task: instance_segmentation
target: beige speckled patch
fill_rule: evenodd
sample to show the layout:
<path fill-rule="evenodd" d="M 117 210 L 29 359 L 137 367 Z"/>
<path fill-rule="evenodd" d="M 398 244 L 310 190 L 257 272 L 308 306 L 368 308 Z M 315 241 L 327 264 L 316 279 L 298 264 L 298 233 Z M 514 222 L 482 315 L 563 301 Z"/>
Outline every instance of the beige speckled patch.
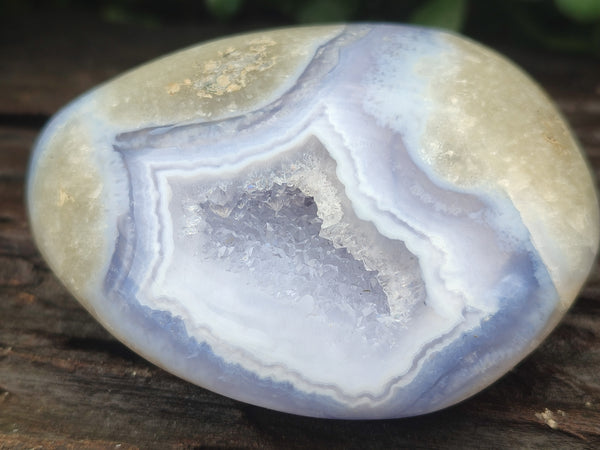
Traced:
<path fill-rule="evenodd" d="M 98 91 L 98 106 L 105 117 L 118 129 L 129 130 L 151 126 L 185 122 L 201 119 L 216 119 L 252 110 L 274 99 L 293 84 L 300 73 L 310 61 L 316 48 L 341 33 L 343 26 L 329 26 L 278 30 L 233 37 L 211 42 L 172 54 L 136 69 L 110 82 Z"/>
<path fill-rule="evenodd" d="M 453 36 L 447 36 L 448 41 L 456 48 L 456 53 L 428 62 L 427 72 L 436 74 L 431 91 L 435 100 L 434 117 L 430 120 L 423 139 L 420 156 L 444 179 L 462 188 L 493 186 L 497 183 L 510 197 L 531 233 L 534 243 L 551 273 L 565 306 L 571 303 L 592 263 L 599 236 L 598 202 L 589 171 L 578 147 L 558 112 L 543 93 L 525 74 L 502 58 L 477 45 Z"/>
<path fill-rule="evenodd" d="M 272 54 L 271 48 L 277 45 L 276 41 L 266 35 L 251 40 L 246 48 L 238 48 L 231 46 L 218 52 L 217 58 L 205 61 L 199 69 L 195 82 L 188 78 L 178 82 L 172 83 L 166 87 L 168 94 L 183 96 L 194 95 L 204 98 L 212 98 L 216 96 L 221 96 L 235 92 L 247 87 L 261 73 L 273 68 L 282 55 Z"/>

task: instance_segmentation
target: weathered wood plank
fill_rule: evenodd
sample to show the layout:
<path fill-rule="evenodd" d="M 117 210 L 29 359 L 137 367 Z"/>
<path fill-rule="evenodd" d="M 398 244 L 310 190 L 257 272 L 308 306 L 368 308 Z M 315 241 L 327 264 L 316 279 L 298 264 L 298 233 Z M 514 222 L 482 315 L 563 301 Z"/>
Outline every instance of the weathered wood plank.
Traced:
<path fill-rule="evenodd" d="M 36 17 L 30 23 L 3 27 L 0 45 L 0 448 L 191 448 L 195 447 L 282 448 L 386 448 L 404 446 L 427 448 L 591 448 L 600 446 L 600 281 L 598 271 L 563 322 L 536 352 L 489 389 L 453 408 L 418 418 L 369 422 L 329 421 L 291 416 L 239 403 L 186 383 L 147 363 L 115 340 L 86 313 L 49 272 L 34 247 L 27 225 L 23 201 L 23 186 L 29 150 L 43 120 L 72 97 L 99 82 L 149 58 L 227 30 L 213 29 L 144 29 L 115 26 L 76 16 L 69 21 Z M 600 173 L 600 83 L 597 60 L 544 54 L 504 49 L 547 88 L 574 127 L 591 159 L 595 172 Z"/>

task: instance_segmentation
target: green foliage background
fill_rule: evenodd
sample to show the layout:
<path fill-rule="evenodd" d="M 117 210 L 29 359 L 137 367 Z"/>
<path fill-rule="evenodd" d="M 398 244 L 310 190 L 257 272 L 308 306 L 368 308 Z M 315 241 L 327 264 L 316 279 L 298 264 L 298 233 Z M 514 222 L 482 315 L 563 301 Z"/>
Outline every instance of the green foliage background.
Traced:
<path fill-rule="evenodd" d="M 4 0 L 0 0 L 0 13 L 3 17 L 26 14 L 34 8 L 61 10 L 77 9 L 100 15 L 107 21 L 158 26 L 169 24 L 205 24 L 212 21 L 224 22 L 234 26 L 238 24 L 279 25 L 350 21 L 379 21 L 412 23 L 451 29 L 480 39 L 509 41 L 513 44 L 543 47 L 551 50 L 576 53 L 585 53 L 600 56 L 600 0 L 240 0 Z"/>

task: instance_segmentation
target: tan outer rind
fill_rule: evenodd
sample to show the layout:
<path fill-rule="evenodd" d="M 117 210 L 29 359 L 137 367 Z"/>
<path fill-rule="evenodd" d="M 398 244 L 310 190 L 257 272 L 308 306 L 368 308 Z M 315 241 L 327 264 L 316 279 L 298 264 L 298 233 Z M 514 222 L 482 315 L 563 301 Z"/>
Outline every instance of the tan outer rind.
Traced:
<path fill-rule="evenodd" d="M 79 117 L 72 117 L 60 126 L 51 126 L 47 131 L 50 135 L 47 141 L 40 141 L 45 145 L 32 168 L 28 196 L 30 223 L 39 249 L 54 272 L 89 310 L 90 306 L 88 299 L 101 289 L 101 268 L 107 267 L 110 256 L 107 239 L 111 229 L 117 229 L 113 223 L 109 225 L 105 207 L 106 182 L 94 156 L 96 150 L 85 125 Z"/>
<path fill-rule="evenodd" d="M 421 76 L 432 78 L 433 115 L 430 119 L 421 143 L 420 156 L 442 179 L 460 188 L 473 189 L 500 186 L 511 199 L 531 234 L 534 243 L 548 269 L 560 295 L 562 306 L 566 309 L 572 302 L 591 269 L 598 246 L 600 233 L 598 200 L 590 171 L 578 146 L 563 119 L 549 99 L 523 72 L 500 56 L 474 43 L 448 34 L 445 38 L 456 50 L 453 54 L 445 55 L 435 60 L 429 59 L 420 69 Z"/>
<path fill-rule="evenodd" d="M 130 130 L 153 126 L 188 122 L 200 119 L 213 120 L 239 114 L 259 108 L 283 93 L 285 89 L 291 87 L 318 47 L 341 33 L 344 26 L 322 26 L 278 30 L 248 34 L 211 42 L 175 53 L 145 65 L 116 79 L 103 88 L 99 105 L 102 114 L 115 126 L 122 129 Z"/>

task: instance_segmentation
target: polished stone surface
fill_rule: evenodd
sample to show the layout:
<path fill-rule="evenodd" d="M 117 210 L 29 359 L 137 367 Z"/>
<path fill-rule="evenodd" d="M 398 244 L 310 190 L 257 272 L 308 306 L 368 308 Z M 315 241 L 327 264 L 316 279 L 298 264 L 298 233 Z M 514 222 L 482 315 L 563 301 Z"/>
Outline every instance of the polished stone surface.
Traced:
<path fill-rule="evenodd" d="M 277 410 L 320 417 L 377 418 L 418 415 L 452 405 L 489 385 L 536 347 L 562 317 L 586 279 L 598 247 L 599 226 L 598 202 L 589 170 L 569 130 L 551 102 L 527 76 L 497 54 L 459 36 L 423 29 L 398 26 L 350 25 L 275 30 L 216 41 L 173 54 L 121 76 L 80 97 L 55 116 L 37 141 L 28 181 L 28 207 L 36 242 L 51 268 L 75 296 L 110 332 L 148 359 L 175 374 L 224 395 Z"/>

